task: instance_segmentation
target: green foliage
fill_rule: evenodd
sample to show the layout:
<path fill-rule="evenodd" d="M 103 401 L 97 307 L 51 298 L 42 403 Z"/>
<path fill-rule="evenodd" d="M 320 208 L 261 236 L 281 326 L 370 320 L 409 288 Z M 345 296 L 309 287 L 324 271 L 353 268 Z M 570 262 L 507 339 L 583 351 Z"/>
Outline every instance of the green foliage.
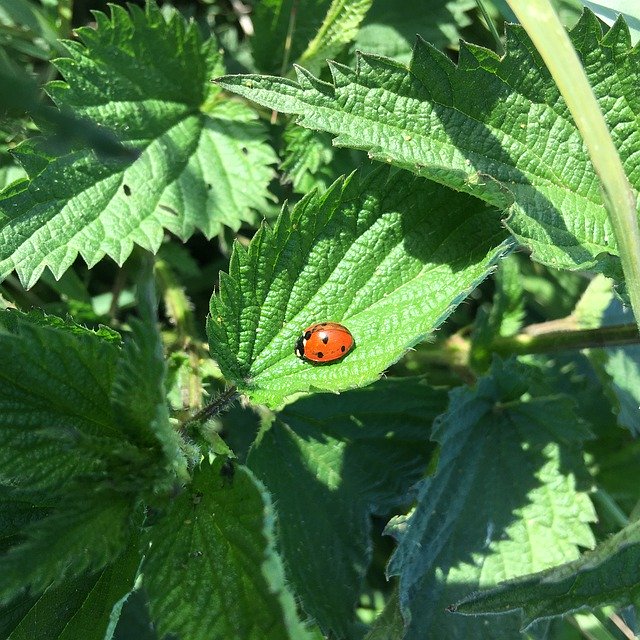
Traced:
<path fill-rule="evenodd" d="M 237 229 L 242 221 L 253 219 L 252 208 L 263 208 L 275 156 L 263 141 L 264 131 L 248 108 L 224 100 L 210 78 L 224 71 L 214 38 L 204 42 L 194 25 L 187 27 L 177 14 L 168 22 L 151 6 L 144 12 L 133 5 L 128 13 L 114 5 L 111 17 L 96 13 L 98 29 L 79 29 L 80 42 L 66 42 L 68 57 L 57 59 L 56 65 L 66 80 L 50 83 L 47 90 L 58 106 L 69 108 L 81 116 L 111 129 L 135 154 L 134 159 L 104 159 L 91 150 L 81 149 L 53 158 L 32 142 L 22 144 L 19 157 L 31 180 L 8 192 L 0 203 L 0 274 L 3 278 L 14 269 L 27 287 L 33 286 L 47 266 L 58 279 L 80 254 L 90 267 L 107 254 L 121 265 L 136 244 L 152 251 L 158 250 L 165 228 L 186 239 L 198 228 L 211 237 L 225 224 Z"/>
<path fill-rule="evenodd" d="M 368 516 L 372 512 L 384 513 L 404 496 L 413 483 L 419 480 L 433 448 L 429 438 L 431 421 L 445 408 L 446 397 L 443 391 L 430 388 L 418 379 L 380 381 L 365 389 L 348 392 L 329 402 L 325 395 L 315 395 L 290 404 L 253 446 L 247 464 L 264 484 L 275 501 L 282 553 L 288 570 L 287 577 L 300 596 L 306 612 L 338 637 L 353 637 L 353 611 L 371 555 L 371 526 Z M 313 562 L 308 557 L 309 549 L 314 549 Z"/>
<path fill-rule="evenodd" d="M 628 248 L 614 242 L 596 175 L 562 97 L 523 28 L 498 22 L 506 2 L 459 0 L 268 0 L 250 3 L 213 0 L 111 7 L 106 16 L 97 0 L 0 1 L 0 616 L 0 638 L 8 640 L 308 640 L 377 640 L 472 639 L 621 640 L 638 634 L 640 475 L 640 336 L 624 300 L 635 291 L 619 268 Z M 588 11 L 571 33 L 632 184 L 639 188 L 638 48 L 631 48 L 623 19 L 606 32 Z M 346 324 L 356 343 L 342 359 L 317 365 L 296 357 L 294 347 L 305 327 L 324 320 Z M 577 0 L 557 0 L 560 13 L 576 19 Z M 258 70 L 280 76 L 219 76 L 239 70 Z"/>
<path fill-rule="evenodd" d="M 637 573 L 640 550 L 640 523 L 635 522 L 601 545 L 596 549 L 577 560 L 536 574 L 509 581 L 493 590 L 473 594 L 456 605 L 455 610 L 462 613 L 476 613 L 481 612 L 502 613 L 516 609 L 523 609 L 525 615 L 524 626 L 529 625 L 535 620 L 574 611 L 605 602 L 620 604 L 637 603 L 640 594 Z"/>
<path fill-rule="evenodd" d="M 332 63 L 332 83 L 325 83 L 298 67 L 296 83 L 285 78 L 253 76 L 229 76 L 219 79 L 221 86 L 270 108 L 298 116 L 298 124 L 335 135 L 334 144 L 367 150 L 370 156 L 470 194 L 510 213 L 508 223 L 516 238 L 532 250 L 534 259 L 557 268 L 572 269 L 592 268 L 618 277 L 619 266 L 608 255 L 617 251 L 596 176 L 575 125 L 552 80 L 523 30 L 515 25 L 507 27 L 507 55 L 502 59 L 485 49 L 463 43 L 457 66 L 433 47 L 418 39 L 409 68 L 392 60 L 365 54 L 359 55 L 355 69 Z M 638 51 L 630 49 L 628 31 L 621 20 L 604 38 L 594 15 L 587 12 L 571 34 L 606 116 L 625 168 L 632 182 L 637 175 L 637 134 L 621 133 L 624 123 L 634 118 L 637 93 L 632 90 L 639 72 Z"/>
<path fill-rule="evenodd" d="M 313 73 L 317 73 L 327 59 L 333 59 L 356 36 L 360 24 L 372 4 L 372 0 L 333 0 L 325 18 L 317 34 L 300 57 L 299 63 Z"/>
<path fill-rule="evenodd" d="M 152 529 L 149 538 L 151 550 L 145 569 L 152 613 L 157 621 L 161 635 L 171 632 L 196 640 L 200 639 L 237 637 L 253 640 L 311 639 L 296 617 L 293 597 L 285 585 L 281 563 L 273 548 L 273 516 L 269 498 L 247 469 L 219 460 L 212 465 L 204 464 L 195 472 L 192 484 L 171 506 Z M 211 575 L 217 576 L 212 590 Z"/>
<path fill-rule="evenodd" d="M 497 584 L 501 580 L 555 565 L 577 557 L 579 546 L 592 548 L 594 541 L 588 523 L 594 519 L 593 509 L 579 478 L 587 478 L 579 444 L 590 434 L 574 412 L 570 398 L 558 394 L 533 367 L 496 361 L 489 376 L 481 379 L 474 390 L 456 389 L 451 393 L 448 410 L 436 420 L 433 437 L 442 445 L 436 473 L 422 483 L 415 510 L 408 517 L 400 516 L 388 526 L 399 544 L 387 571 L 400 577 L 399 597 L 409 638 L 426 628 L 444 638 L 498 638 L 515 637 L 521 621 L 515 616 L 505 617 L 483 628 L 468 619 L 449 616 L 444 609 L 470 590 Z"/>
<path fill-rule="evenodd" d="M 387 170 L 378 170 L 365 177 L 356 174 L 336 183 L 323 194 L 311 193 L 291 211 L 284 209 L 273 230 L 263 227 L 257 233 L 247 251 L 236 244 L 231 258 L 229 275 L 221 278 L 219 293 L 213 296 L 207 326 L 211 351 L 226 376 L 255 401 L 277 406 L 289 395 L 312 388 L 335 391 L 372 382 L 408 349 L 438 327 L 464 297 L 489 273 L 492 265 L 505 251 L 505 234 L 496 212 L 464 194 L 453 195 L 449 190 L 401 171 L 390 176 Z M 315 367 L 296 358 L 292 350 L 298 336 L 307 326 L 322 321 L 343 322 L 355 337 L 355 348 L 338 366 Z"/>
<path fill-rule="evenodd" d="M 409 62 L 417 35 L 438 48 L 443 48 L 449 45 L 457 45 L 460 37 L 460 29 L 469 25 L 471 21 L 467 12 L 476 6 L 475 0 L 457 0 L 446 2 L 439 0 L 418 0 L 413 3 L 413 10 L 407 10 L 406 4 L 392 0 L 375 0 L 365 18 L 354 44 L 357 50 L 384 56 L 405 64 Z"/>

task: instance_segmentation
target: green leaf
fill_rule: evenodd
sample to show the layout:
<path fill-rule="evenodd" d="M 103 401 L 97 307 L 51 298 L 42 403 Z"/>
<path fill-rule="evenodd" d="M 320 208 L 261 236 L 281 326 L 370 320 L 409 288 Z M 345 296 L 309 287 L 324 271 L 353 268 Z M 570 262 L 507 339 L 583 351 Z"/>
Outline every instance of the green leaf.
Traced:
<path fill-rule="evenodd" d="M 385 168 L 362 178 L 358 173 L 334 184 L 325 194 L 311 193 L 291 211 L 284 209 L 273 230 L 263 226 L 246 249 L 235 245 L 228 274 L 221 274 L 220 291 L 212 297 L 207 328 L 211 352 L 227 378 L 254 401 L 276 406 L 293 393 L 315 389 L 337 391 L 370 383 L 412 346 L 432 332 L 488 273 L 496 260 L 505 252 L 505 234 L 497 212 L 466 196 L 400 171 L 389 177 Z M 355 337 L 355 348 L 342 362 L 317 367 L 294 357 L 295 340 L 308 325 L 325 321 L 343 322 Z"/>
<path fill-rule="evenodd" d="M 103 640 L 110 638 L 108 631 L 111 623 L 111 615 L 113 607 L 131 591 L 141 559 L 137 544 L 132 543 L 113 563 L 96 573 L 83 575 L 46 590 L 40 597 L 30 599 L 28 609 L 11 629 L 5 627 L 2 637 L 8 640 L 72 640 Z"/>
<path fill-rule="evenodd" d="M 130 322 L 133 329 L 133 336 L 126 342 L 119 360 L 111 392 L 116 419 L 126 433 L 129 440 L 144 448 L 161 447 L 168 468 L 173 468 L 178 476 L 184 480 L 187 476 L 187 462 L 183 453 L 180 449 L 180 439 L 177 432 L 170 423 L 170 419 L 165 391 L 166 364 L 163 356 L 161 339 L 154 320 L 144 323 L 134 320 Z M 165 479 L 173 479 L 171 474 L 162 474 Z"/>
<path fill-rule="evenodd" d="M 19 165 L 8 163 L 0 166 L 0 190 L 1 190 L 16 181 L 26 177 L 26 173 Z"/>
<path fill-rule="evenodd" d="M 33 490 L 44 487 L 55 495 L 63 493 L 68 484 L 81 474 L 104 472 L 105 462 L 96 456 L 95 447 L 117 448 L 121 439 L 119 429 L 114 423 L 109 397 L 110 384 L 114 376 L 119 350 L 109 333 L 107 338 L 71 324 L 60 327 L 61 320 L 34 315 L 26 316 L 14 311 L 4 311 L 0 317 L 0 477 Z M 84 449 L 84 455 L 77 454 Z"/>
<path fill-rule="evenodd" d="M 252 18 L 255 34 L 251 40 L 254 60 L 258 68 L 264 72 L 285 74 L 288 70 L 289 63 L 298 59 L 318 31 L 331 4 L 330 0 L 261 0 L 255 4 Z"/>
<path fill-rule="evenodd" d="M 485 624 L 481 621 L 449 616 L 444 608 L 479 587 L 492 586 L 507 578 L 546 568 L 577 557 L 579 546 L 593 546 L 594 542 L 588 523 L 595 518 L 589 498 L 579 484 L 586 474 L 580 447 L 589 432 L 575 414 L 570 398 L 556 394 L 554 388 L 531 366 L 495 361 L 490 375 L 479 380 L 475 389 L 457 388 L 450 394 L 450 407 L 434 426 L 434 438 L 442 445 L 437 470 L 420 488 L 417 507 L 409 517 L 398 517 L 388 528 L 400 542 L 387 571 L 399 576 L 400 602 L 409 638 L 427 627 L 436 637 L 492 639 L 515 638 L 521 621 L 514 615 Z"/>
<path fill-rule="evenodd" d="M 28 527 L 25 532 L 28 537 L 25 541 L 11 548 L 0 560 L 0 602 L 5 603 L 19 595 L 24 586 L 28 586 L 33 594 L 41 593 L 48 587 L 79 576 L 88 570 L 98 571 L 123 552 L 131 529 L 134 506 L 131 496 L 113 491 L 97 491 L 88 486 L 83 493 L 78 489 L 71 495 L 57 504 L 53 513 Z"/>
<path fill-rule="evenodd" d="M 285 158 L 280 168 L 285 172 L 285 179 L 291 180 L 294 190 L 300 193 L 307 193 L 315 187 L 327 188 L 338 176 L 331 178 L 328 166 L 333 157 L 334 153 L 329 136 L 300 127 L 290 120 L 285 129 L 283 135 L 285 145 L 284 152 Z"/>
<path fill-rule="evenodd" d="M 324 65 L 326 60 L 336 57 L 348 43 L 352 41 L 358 32 L 358 28 L 374 0 L 333 0 L 325 18 L 317 34 L 300 57 L 298 62 L 312 73 L 317 73 Z"/>
<path fill-rule="evenodd" d="M 177 447 L 177 437 L 168 422 L 162 386 L 163 363 L 158 354 L 158 336 L 152 331 L 138 332 L 138 341 L 119 349 L 119 336 L 106 328 L 96 333 L 57 318 L 12 311 L 0 315 L 0 480 L 14 488 L 9 501 L 0 502 L 0 523 L 18 508 L 18 516 L 30 502 L 37 506 L 38 519 L 9 529 L 2 543 L 12 548 L 0 560 L 0 602 L 14 598 L 27 585 L 34 596 L 49 586 L 104 567 L 122 552 L 132 526 L 131 518 L 141 495 L 173 486 L 184 460 Z M 150 413 L 145 417 L 138 412 L 141 407 Z"/>
<path fill-rule="evenodd" d="M 254 220 L 252 210 L 264 208 L 275 155 L 264 141 L 265 133 L 252 111 L 237 102 L 225 101 L 209 78 L 223 71 L 214 39 L 203 42 L 196 24 L 186 25 L 177 12 L 167 23 L 151 2 L 145 11 L 130 5 L 130 13 L 113 5 L 111 18 L 96 12 L 97 29 L 83 28 L 76 30 L 81 42 L 67 42 L 69 56 L 55 62 L 66 81 L 52 82 L 47 89 L 59 106 L 71 108 L 79 115 L 113 130 L 136 154 L 133 159 L 105 159 L 84 148 L 56 158 L 42 158 L 36 163 L 26 162 L 25 155 L 37 156 L 41 152 L 25 142 L 20 157 L 32 180 L 0 201 L 0 277 L 15 270 L 27 288 L 35 283 L 46 266 L 59 278 L 79 254 L 91 266 L 107 254 L 121 265 L 136 244 L 154 252 L 159 248 L 165 228 L 186 239 L 198 228 L 209 238 L 219 232 L 223 223 L 237 230 L 242 221 Z"/>
<path fill-rule="evenodd" d="M 281 563 L 273 548 L 273 514 L 269 498 L 245 467 L 230 467 L 220 458 L 211 465 L 205 463 L 195 472 L 192 484 L 176 499 L 149 533 L 151 547 L 144 568 L 144 583 L 149 594 L 151 611 L 161 636 L 171 632 L 190 640 L 209 640 L 213 638 L 242 638 L 248 640 L 280 640 L 310 637 L 296 618 L 294 599 L 285 585 Z"/>
<path fill-rule="evenodd" d="M 558 268 L 575 269 L 594 268 L 619 277 L 620 270 L 617 249 L 596 176 L 577 129 L 553 81 L 521 26 L 507 27 L 507 55 L 502 59 L 490 51 L 467 43 L 461 46 L 458 66 L 421 40 L 417 41 L 409 69 L 395 61 L 370 55 L 359 55 L 355 70 L 336 64 L 331 65 L 333 84 L 322 82 L 300 68 L 297 83 L 284 78 L 252 76 L 227 76 L 218 81 L 223 87 L 283 113 L 297 114 L 299 125 L 335 134 L 334 144 L 367 150 L 370 156 L 476 196 L 511 213 L 507 224 L 520 242 L 531 249 L 536 260 Z M 601 105 L 627 173 L 636 188 L 640 187 L 636 137 L 627 131 L 627 122 L 635 122 L 638 103 L 639 52 L 630 49 L 628 32 L 621 21 L 603 37 L 597 19 L 587 11 L 571 35 Z"/>
<path fill-rule="evenodd" d="M 475 0 L 456 0 L 445 2 L 441 0 L 413 0 L 409 3 L 392 0 L 374 0 L 372 7 L 367 14 L 355 39 L 355 48 L 360 51 L 384 56 L 405 64 L 409 63 L 417 34 L 438 49 L 456 45 L 461 37 L 460 30 L 472 24 L 466 12 L 477 6 Z"/>
<path fill-rule="evenodd" d="M 637 4 L 632 0 L 600 0 L 598 3 L 590 0 L 582 0 L 583 4 L 588 7 L 604 22 L 610 26 L 614 24 L 619 15 L 623 15 L 630 29 L 632 41 L 635 45 L 640 39 L 640 11 Z"/>
<path fill-rule="evenodd" d="M 364 639 L 365 640 L 405 640 L 404 628 L 405 626 L 399 604 L 397 589 L 394 589 L 388 599 L 384 608 L 371 627 Z"/>
<path fill-rule="evenodd" d="M 483 613 L 502 613 L 522 609 L 525 615 L 524 627 L 529 626 L 535 621 L 588 608 L 596 608 L 606 604 L 623 605 L 637 603 L 640 596 L 640 578 L 638 571 L 640 560 L 640 522 L 634 522 L 600 545 L 596 549 L 573 562 L 528 576 L 508 581 L 494 589 L 474 594 L 460 601 L 453 609 L 460 613 L 474 614 Z"/>
<path fill-rule="evenodd" d="M 326 189 L 341 176 L 349 174 L 367 162 L 362 153 L 347 149 L 332 147 L 330 135 L 324 133 L 310 130 L 299 126 L 290 120 L 285 127 L 283 134 L 284 147 L 283 151 L 284 159 L 280 167 L 284 173 L 283 181 L 291 181 L 294 190 L 299 193 L 306 194 L 316 188 Z"/>
<path fill-rule="evenodd" d="M 406 378 L 380 381 L 365 389 L 352 391 L 328 399 L 323 395 L 314 395 L 287 406 L 267 432 L 254 444 L 246 463 L 266 486 L 274 501 L 277 517 L 280 547 L 285 561 L 288 579 L 301 599 L 304 610 L 318 622 L 325 632 L 338 637 L 354 637 L 354 612 L 371 555 L 371 512 L 386 513 L 393 506 L 406 501 L 408 488 L 422 477 L 433 449 L 429 439 L 431 422 L 446 407 L 446 392 L 428 387 L 421 379 Z"/>
<path fill-rule="evenodd" d="M 636 436 L 640 436 L 640 346 L 610 349 L 604 369 L 610 378 L 609 387 L 616 399 L 615 406 L 619 424 L 627 429 Z"/>

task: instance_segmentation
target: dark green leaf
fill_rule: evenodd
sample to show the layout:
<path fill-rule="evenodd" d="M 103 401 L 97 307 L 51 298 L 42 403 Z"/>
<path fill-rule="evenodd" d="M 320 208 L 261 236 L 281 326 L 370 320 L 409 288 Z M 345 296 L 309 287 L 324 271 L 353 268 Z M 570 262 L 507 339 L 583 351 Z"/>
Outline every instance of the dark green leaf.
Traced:
<path fill-rule="evenodd" d="M 149 533 L 150 549 L 143 569 L 145 585 L 149 594 L 151 611 L 161 636 L 171 631 L 188 640 L 210 640 L 214 638 L 241 638 L 245 640 L 262 640 L 309 639 L 308 634 L 296 617 L 294 599 L 285 585 L 281 563 L 273 547 L 273 513 L 268 497 L 245 468 L 237 467 L 218 459 L 211 465 L 205 463 L 196 471 L 192 484 L 177 498 Z"/>
<path fill-rule="evenodd" d="M 409 517 L 398 517 L 388 528 L 400 541 L 389 567 L 389 574 L 399 575 L 400 603 L 407 627 L 407 637 L 420 637 L 420 630 L 428 628 L 436 637 L 497 640 L 516 637 L 521 622 L 518 616 L 507 616 L 485 625 L 481 620 L 450 616 L 444 608 L 474 590 L 519 575 L 546 568 L 577 557 L 579 547 L 595 544 L 588 523 L 594 519 L 593 509 L 580 480 L 586 476 L 580 446 L 589 433 L 575 414 L 570 398 L 556 394 L 554 389 L 534 367 L 496 361 L 489 375 L 478 382 L 475 389 L 458 388 L 450 394 L 450 406 L 434 427 L 434 436 L 442 446 L 436 473 L 421 486 L 416 509 Z"/>
<path fill-rule="evenodd" d="M 268 431 L 262 435 L 251 450 L 247 464 L 267 487 L 275 502 L 280 543 L 289 579 L 302 599 L 303 608 L 326 630 L 340 637 L 354 637 L 354 611 L 371 554 L 369 515 L 373 511 L 385 513 L 392 505 L 407 502 L 407 490 L 424 474 L 432 448 L 429 438 L 431 422 L 445 408 L 446 394 L 429 387 L 416 378 L 380 381 L 363 390 L 351 391 L 337 396 L 315 395 L 288 405 Z"/>
<path fill-rule="evenodd" d="M 454 607 L 455 611 L 468 614 L 491 613 L 502 613 L 522 609 L 525 614 L 525 627 L 535 621 L 588 608 L 596 608 L 606 604 L 622 605 L 637 602 L 640 595 L 640 522 L 635 522 L 576 561 L 535 574 L 508 581 L 494 589 L 474 594 L 462 600 Z"/>
<path fill-rule="evenodd" d="M 117 603 L 131 591 L 141 558 L 137 543 L 131 543 L 124 553 L 112 563 L 99 572 L 80 576 L 48 589 L 39 598 L 31 598 L 28 604 L 28 609 L 8 636 L 1 635 L 8 640 L 35 640 L 103 640 L 110 637 L 109 629 L 112 623 L 112 610 L 118 607 Z M 15 606 L 12 602 L 8 607 Z"/>

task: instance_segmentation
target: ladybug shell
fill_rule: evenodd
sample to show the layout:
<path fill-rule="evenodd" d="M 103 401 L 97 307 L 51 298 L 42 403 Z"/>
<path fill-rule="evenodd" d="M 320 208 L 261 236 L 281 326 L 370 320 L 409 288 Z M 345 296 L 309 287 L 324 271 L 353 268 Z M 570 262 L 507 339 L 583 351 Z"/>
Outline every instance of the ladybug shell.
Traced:
<path fill-rule="evenodd" d="M 354 338 L 347 328 L 340 324 L 331 322 L 324 322 L 311 325 L 305 329 L 296 344 L 295 351 L 296 356 L 308 362 L 318 364 L 335 362 L 341 359 L 351 351 L 354 345 Z"/>

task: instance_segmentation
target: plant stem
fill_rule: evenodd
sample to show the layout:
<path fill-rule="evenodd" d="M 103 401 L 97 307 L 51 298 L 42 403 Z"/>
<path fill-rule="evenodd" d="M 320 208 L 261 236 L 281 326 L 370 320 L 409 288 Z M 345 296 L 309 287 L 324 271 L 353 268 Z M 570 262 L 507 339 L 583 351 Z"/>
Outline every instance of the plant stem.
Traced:
<path fill-rule="evenodd" d="M 629 523 L 629 519 L 627 516 L 608 493 L 601 489 L 598 489 L 593 495 L 594 500 L 599 506 L 601 510 L 609 519 L 613 523 L 620 528 L 626 527 Z"/>
<path fill-rule="evenodd" d="M 532 334 L 525 332 L 513 336 L 496 338 L 489 346 L 489 350 L 502 356 L 554 352 L 590 348 L 599 348 L 640 343 L 640 335 L 636 324 L 626 324 L 603 327 L 592 329 L 585 329 L 569 331 L 557 331 L 541 332 L 537 324 L 538 330 Z"/>
<path fill-rule="evenodd" d="M 504 48 L 501 40 L 495 25 L 488 12 L 482 0 L 476 0 L 476 3 L 486 23 L 487 27 L 495 41 L 496 52 L 501 56 L 504 55 Z"/>
<path fill-rule="evenodd" d="M 640 236 L 636 206 L 636 197 L 626 176 L 620 159 L 595 96 L 589 84 L 583 68 L 571 42 L 549 0 L 508 0 L 509 4 L 529 35 L 552 75 L 571 113 L 582 136 L 602 186 L 604 200 L 612 225 L 635 318 L 640 328 Z"/>

